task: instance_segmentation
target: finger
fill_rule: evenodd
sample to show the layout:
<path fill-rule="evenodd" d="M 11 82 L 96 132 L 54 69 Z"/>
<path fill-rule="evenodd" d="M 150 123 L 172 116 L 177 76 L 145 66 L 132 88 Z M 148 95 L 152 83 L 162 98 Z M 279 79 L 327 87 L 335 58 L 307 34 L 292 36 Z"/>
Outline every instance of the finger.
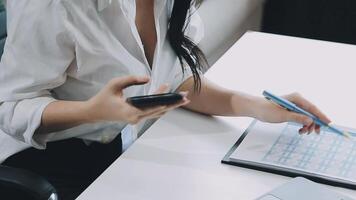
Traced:
<path fill-rule="evenodd" d="M 166 112 L 162 112 L 164 113 L 153 115 L 147 116 L 142 118 L 142 120 L 157 119 L 163 116 Z"/>
<path fill-rule="evenodd" d="M 172 110 L 182 106 L 184 106 L 190 103 L 190 100 L 185 97 L 184 96 L 183 100 L 182 100 L 179 102 L 175 104 L 171 105 L 166 109 L 168 110 Z"/>
<path fill-rule="evenodd" d="M 320 109 L 309 101 L 305 99 L 305 98 L 300 95 L 296 93 L 294 93 L 288 97 L 290 101 L 291 101 L 299 106 L 303 109 L 313 114 L 319 118 L 324 122 L 328 123 L 328 125 L 331 121 Z"/>
<path fill-rule="evenodd" d="M 167 106 L 163 105 L 164 106 L 157 106 L 150 108 L 144 109 L 146 110 L 141 110 L 141 113 L 139 115 L 143 117 L 145 117 L 156 113 L 161 112 L 167 109 Z"/>
<path fill-rule="evenodd" d="M 144 77 L 132 76 L 124 76 L 126 77 L 121 77 L 112 79 L 109 83 L 111 88 L 115 90 L 122 90 L 130 86 L 135 85 L 139 85 L 147 83 L 150 80 L 149 77 L 143 76 Z"/>
<path fill-rule="evenodd" d="M 179 92 L 179 94 L 186 98 L 188 97 L 189 91 L 181 91 L 183 92 Z"/>
<path fill-rule="evenodd" d="M 313 114 L 318 117 L 322 121 L 328 124 L 331 123 L 331 120 L 317 107 L 313 104 L 309 103 L 311 102 L 306 101 L 305 103 L 308 105 L 305 105 L 303 109 L 304 109 L 309 112 Z"/>
<path fill-rule="evenodd" d="M 149 117 L 153 118 L 159 118 L 166 114 L 168 112 L 162 112 L 158 113 Z"/>
<path fill-rule="evenodd" d="M 166 106 L 163 105 L 157 106 L 146 108 L 142 108 L 136 107 L 127 102 L 125 102 L 127 105 L 128 112 L 127 110 L 128 116 L 134 116 L 141 117 L 146 115 L 146 113 L 148 114 L 156 112 L 162 110 L 164 110 Z"/>
<path fill-rule="evenodd" d="M 303 134 L 307 133 L 308 129 L 308 127 L 306 126 L 302 126 L 304 127 L 299 130 L 299 134 Z"/>
<path fill-rule="evenodd" d="M 162 112 L 152 115 L 146 117 L 145 119 L 156 119 L 161 117 L 167 113 L 168 112 Z"/>
<path fill-rule="evenodd" d="M 174 104 L 168 105 L 167 106 L 166 110 L 169 111 L 188 104 L 190 103 L 190 100 L 185 97 L 182 97 L 184 98 L 180 101 Z"/>
<path fill-rule="evenodd" d="M 157 118 L 161 116 L 166 113 L 168 112 L 165 110 L 161 110 L 163 111 L 158 111 L 154 113 L 152 113 L 142 116 L 143 119 L 152 119 Z"/>
<path fill-rule="evenodd" d="M 142 109 L 141 109 L 139 114 L 140 116 L 144 116 L 151 115 L 153 113 L 160 112 L 166 110 L 170 110 L 172 108 L 181 107 L 179 106 L 185 105 L 190 102 L 190 101 L 185 98 L 182 98 L 184 99 L 175 104 L 169 105 L 158 106 Z"/>
<path fill-rule="evenodd" d="M 317 134 L 320 134 L 321 130 L 321 129 L 320 125 L 316 125 L 315 130 Z"/>
<path fill-rule="evenodd" d="M 145 119 L 152 118 L 152 115 L 154 119 L 157 116 L 163 115 L 163 113 L 165 113 L 169 111 L 184 105 L 188 104 L 190 101 L 185 98 L 180 102 L 169 106 L 166 105 L 162 106 L 157 106 L 143 110 L 138 109 L 135 107 L 130 105 L 130 114 L 128 115 L 132 116 L 132 124 L 136 124 L 139 121 L 141 121 Z"/>
<path fill-rule="evenodd" d="M 312 125 L 313 121 L 313 120 L 305 115 L 300 114 L 292 112 L 288 112 L 286 116 L 286 120 L 284 121 L 289 121 L 298 123 L 302 124 L 306 126 L 308 126 Z"/>
<path fill-rule="evenodd" d="M 313 132 L 315 128 L 315 124 L 313 123 L 312 125 L 308 127 L 308 134 L 312 133 Z"/>
<path fill-rule="evenodd" d="M 150 112 L 146 112 L 142 113 L 142 115 L 141 116 L 146 118 L 147 117 L 155 115 L 162 113 L 168 112 L 177 108 L 185 105 L 189 103 L 191 101 L 187 100 L 183 100 L 182 102 L 168 106 L 162 106 L 162 108 L 160 109 L 151 109 Z"/>
<path fill-rule="evenodd" d="M 144 116 L 144 119 L 153 119 L 162 117 L 162 116 L 168 112 L 177 108 L 183 105 L 175 105 L 177 106 L 167 108 L 162 111 L 158 111 L 154 113 L 152 113 L 146 116 Z"/>
<path fill-rule="evenodd" d="M 166 110 L 166 106 L 159 106 L 149 110 L 151 111 L 149 112 L 145 112 L 141 110 L 139 110 L 137 109 L 135 112 L 132 108 L 131 119 L 129 120 L 130 122 L 130 124 L 136 124 L 141 121 L 151 118 L 150 116 L 154 116 L 165 111 Z M 139 111 L 137 113 L 137 110 Z"/>
<path fill-rule="evenodd" d="M 162 85 L 156 90 L 154 94 L 159 94 L 168 92 L 170 88 L 168 84 L 164 84 Z"/>

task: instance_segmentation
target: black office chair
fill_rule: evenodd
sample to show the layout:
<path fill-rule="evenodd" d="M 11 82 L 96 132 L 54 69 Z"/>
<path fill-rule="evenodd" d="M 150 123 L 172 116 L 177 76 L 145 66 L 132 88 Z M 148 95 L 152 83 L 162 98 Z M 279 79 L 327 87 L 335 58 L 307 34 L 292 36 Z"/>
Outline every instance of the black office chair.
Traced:
<path fill-rule="evenodd" d="M 38 175 L 28 171 L 20 169 L 17 169 L 1 165 L 0 166 L 0 200 L 15 200 L 19 199 L 24 200 L 58 200 L 57 192 L 53 186 L 46 180 Z M 2 55 L 6 37 L 6 15 L 4 7 L 1 4 L 1 0 L 0 1 L 0 57 Z"/>

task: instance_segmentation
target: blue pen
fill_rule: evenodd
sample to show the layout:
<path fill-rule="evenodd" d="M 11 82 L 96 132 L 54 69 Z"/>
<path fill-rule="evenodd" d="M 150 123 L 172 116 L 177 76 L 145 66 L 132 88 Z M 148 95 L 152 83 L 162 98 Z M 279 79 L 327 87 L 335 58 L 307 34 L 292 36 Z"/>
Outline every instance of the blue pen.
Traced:
<path fill-rule="evenodd" d="M 333 132 L 346 137 L 350 139 L 351 137 L 349 133 L 345 131 L 343 131 L 335 127 L 324 122 L 314 115 L 297 106 L 297 105 L 281 97 L 279 97 L 267 91 L 263 91 L 263 96 L 267 99 L 280 106 L 290 111 L 302 114 L 307 116 L 313 119 L 314 123 L 320 126 L 323 126 L 327 128 Z"/>

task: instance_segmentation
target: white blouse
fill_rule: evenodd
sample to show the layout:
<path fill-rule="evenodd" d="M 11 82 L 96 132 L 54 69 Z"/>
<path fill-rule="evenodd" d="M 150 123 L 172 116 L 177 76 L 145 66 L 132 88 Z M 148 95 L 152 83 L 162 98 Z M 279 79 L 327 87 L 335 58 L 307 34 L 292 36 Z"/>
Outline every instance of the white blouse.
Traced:
<path fill-rule="evenodd" d="M 39 127 L 43 110 L 51 102 L 58 100 L 87 100 L 96 94 L 111 78 L 132 75 L 140 76 L 144 75 L 152 77 L 150 83 L 143 86 L 130 87 L 124 90 L 124 97 L 150 94 L 162 84 L 169 83 L 173 92 L 192 74 L 186 65 L 186 70 L 183 74 L 177 57 L 171 48 L 166 36 L 168 22 L 173 6 L 174 0 L 156 0 L 154 9 L 157 37 L 157 44 L 151 69 L 145 56 L 144 49 L 135 24 L 136 9 L 135 0 L 48 0 L 44 1 L 22 0 L 20 1 L 7 1 L 8 27 L 8 36 L 0 65 L 0 163 L 10 156 L 31 146 L 40 149 L 45 148 L 47 142 L 74 137 L 80 138 L 87 142 L 96 141 L 107 143 L 113 140 L 127 124 L 120 122 L 106 122 L 82 125 L 63 131 L 42 135 L 34 134 L 35 130 Z M 195 42 L 199 42 L 204 34 L 203 25 L 195 9 L 191 9 L 192 18 L 186 32 Z M 152 120 L 133 125 L 130 137 L 134 139 L 152 124 Z"/>

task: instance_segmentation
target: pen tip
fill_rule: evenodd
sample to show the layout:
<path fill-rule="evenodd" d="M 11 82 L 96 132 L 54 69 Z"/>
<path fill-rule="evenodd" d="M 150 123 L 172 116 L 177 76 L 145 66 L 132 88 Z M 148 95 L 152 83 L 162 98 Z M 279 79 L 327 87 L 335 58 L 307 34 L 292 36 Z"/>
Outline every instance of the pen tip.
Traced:
<path fill-rule="evenodd" d="M 349 139 L 352 139 L 351 135 L 347 132 L 345 132 L 347 131 L 343 132 L 343 135 Z"/>

